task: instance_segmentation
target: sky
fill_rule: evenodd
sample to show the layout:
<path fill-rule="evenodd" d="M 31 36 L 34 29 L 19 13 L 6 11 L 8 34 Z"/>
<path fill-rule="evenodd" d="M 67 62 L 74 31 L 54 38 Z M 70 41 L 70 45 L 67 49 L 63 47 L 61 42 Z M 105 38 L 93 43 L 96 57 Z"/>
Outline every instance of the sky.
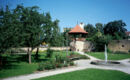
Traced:
<path fill-rule="evenodd" d="M 126 28 L 129 32 L 130 30 L 130 0 L 0 0 L 0 7 L 4 7 L 7 3 L 11 8 L 11 9 L 15 8 L 18 4 L 23 4 L 25 7 L 38 6 L 40 7 L 40 12 L 50 12 L 51 16 L 52 16 L 52 20 L 56 20 L 56 19 L 60 20 L 59 25 L 62 32 L 64 27 L 65 29 L 66 27 L 71 28 L 75 27 L 77 23 L 83 22 L 85 24 L 93 24 L 95 27 L 95 24 L 100 22 L 101 23 L 106 24 L 111 21 L 118 20 L 123 20 L 126 24 L 127 25 Z"/>

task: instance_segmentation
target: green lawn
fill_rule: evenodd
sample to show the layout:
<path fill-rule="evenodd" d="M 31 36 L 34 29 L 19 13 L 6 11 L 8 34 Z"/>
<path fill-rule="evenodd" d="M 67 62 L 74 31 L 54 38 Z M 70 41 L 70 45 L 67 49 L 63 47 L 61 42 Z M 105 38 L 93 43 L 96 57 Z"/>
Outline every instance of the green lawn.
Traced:
<path fill-rule="evenodd" d="M 37 70 L 38 65 L 35 63 L 29 64 L 25 62 L 20 62 L 22 63 L 15 63 L 8 68 L 9 69 L 4 69 L 0 70 L 0 78 L 2 78 L 14 76 L 26 74 L 32 73 Z"/>
<path fill-rule="evenodd" d="M 120 54 L 108 53 L 108 60 L 119 60 L 126 59 L 130 58 L 130 54 Z M 101 59 L 105 59 L 104 52 L 88 52 L 90 53 L 86 53 L 97 58 Z"/>
<path fill-rule="evenodd" d="M 130 80 L 130 75 L 119 71 L 112 70 L 108 70 L 94 69 L 84 69 L 86 70 L 81 70 L 67 73 L 55 75 L 54 76 L 50 76 L 42 78 L 36 79 L 34 80 Z"/>
<path fill-rule="evenodd" d="M 46 56 L 45 52 L 40 52 L 39 55 L 39 59 L 37 60 L 34 59 L 35 53 L 32 53 L 32 64 L 28 64 L 28 56 L 25 54 L 16 54 L 12 55 L 8 54 L 2 54 L 3 62 L 4 60 L 3 64 L 4 62 L 2 69 L 0 65 L 0 79 L 3 78 L 15 76 L 26 74 L 28 74 L 32 73 L 36 71 L 38 67 L 38 64 L 39 62 L 49 60 L 44 57 Z M 59 54 L 63 56 L 64 56 L 68 55 L 66 53 L 66 51 L 54 51 L 54 52 L 53 56 L 57 54 Z M 70 51 L 69 54 L 71 53 Z M 77 54 L 76 52 L 75 54 Z"/>
<path fill-rule="evenodd" d="M 37 70 L 38 64 L 34 62 L 32 64 L 28 64 L 28 56 L 25 55 L 27 54 L 16 54 L 12 55 L 8 54 L 4 54 L 2 55 L 3 57 L 2 56 L 4 63 L 3 61 L 4 65 L 3 63 L 2 68 L 0 68 L 0 78 L 10 77 L 20 75 L 32 73 Z"/>

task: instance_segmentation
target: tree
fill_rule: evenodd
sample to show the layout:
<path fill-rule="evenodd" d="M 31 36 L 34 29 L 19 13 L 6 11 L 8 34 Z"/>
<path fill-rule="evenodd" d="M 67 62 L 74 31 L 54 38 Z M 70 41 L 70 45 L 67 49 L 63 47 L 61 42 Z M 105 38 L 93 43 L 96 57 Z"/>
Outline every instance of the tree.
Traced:
<path fill-rule="evenodd" d="M 101 23 L 96 23 L 95 26 L 96 26 L 96 30 L 102 32 L 100 33 L 104 33 L 103 28 L 103 24 Z"/>
<path fill-rule="evenodd" d="M 63 36 L 60 32 L 59 25 L 58 26 L 59 20 L 56 20 L 52 21 L 49 13 L 44 14 L 41 14 L 37 11 L 40 9 L 36 6 L 30 7 L 25 7 L 22 5 L 16 5 L 18 6 L 14 9 L 12 10 L 11 11 L 7 5 L 6 10 L 0 9 L 0 32 L 1 30 L 0 37 L 0 53 L 4 53 L 7 49 L 21 47 L 28 47 L 28 52 L 27 52 L 29 56 L 29 63 L 31 63 L 31 54 L 34 48 L 37 48 L 36 57 L 36 59 L 38 55 L 38 51 L 39 45 L 43 42 L 45 42 L 51 45 L 52 46 L 62 46 L 64 40 Z"/>
<path fill-rule="evenodd" d="M 36 6 L 24 8 L 25 7 L 21 6 L 22 10 L 23 13 L 22 13 L 21 17 L 21 21 L 24 27 L 22 30 L 23 30 L 23 32 L 22 36 L 24 40 L 24 41 L 23 45 L 29 47 L 28 49 L 29 61 L 30 65 L 31 63 L 31 56 L 32 52 L 35 47 L 39 46 L 39 45 L 42 41 L 42 35 L 40 34 L 43 34 L 42 28 L 41 24 L 42 26 L 43 22 L 44 16 L 38 12 L 38 9 L 40 9 Z M 30 48 L 32 49 L 29 49 Z"/>
<path fill-rule="evenodd" d="M 20 39 L 23 39 L 21 38 L 20 38 L 21 32 L 20 34 L 21 27 L 20 20 L 18 18 L 18 13 L 13 12 L 15 11 L 10 10 L 8 6 L 7 5 L 5 10 L 1 8 L 0 11 L 0 63 L 2 63 L 2 58 L 1 54 L 4 53 L 5 53 L 5 51 L 13 47 L 14 48 L 15 47 L 19 47 L 21 43 L 20 44 Z"/>
<path fill-rule="evenodd" d="M 88 32 L 87 38 L 88 37 L 89 38 L 93 36 L 95 36 L 93 35 L 97 32 L 95 27 L 91 24 L 87 24 L 87 26 L 86 24 L 84 28 L 86 32 Z"/>
<path fill-rule="evenodd" d="M 95 47 L 95 51 L 104 51 L 104 47 L 105 43 L 107 46 L 108 44 L 112 39 L 113 38 L 109 35 L 106 35 L 102 34 L 99 30 L 93 37 L 89 38 L 87 38 L 87 40 L 92 41 Z"/>
<path fill-rule="evenodd" d="M 12 48 L 23 47 L 28 47 L 28 51 L 29 57 L 29 63 L 31 63 L 31 54 L 32 50 L 40 44 L 43 40 L 43 36 L 42 33 L 43 35 L 42 24 L 43 24 L 45 20 L 44 19 L 44 15 L 39 13 L 38 11 L 38 7 L 37 6 L 29 7 L 25 7 L 21 5 L 18 5 L 15 9 L 11 11 L 8 7 L 9 6 L 7 6 L 5 11 L 1 9 L 0 14 L 1 12 L 0 17 L 1 17 L 0 20 L 0 32 L 1 30 L 0 36 L 1 34 L 0 40 L 1 44 L 0 42 L 0 52 L 3 53 L 8 49 L 14 47 Z M 30 48 L 31 46 L 31 49 L 29 49 Z"/>
<path fill-rule="evenodd" d="M 45 18 L 45 22 L 43 26 L 44 38 L 44 40 L 42 40 L 51 46 L 61 46 L 62 44 L 62 39 L 63 41 L 62 36 L 60 32 L 59 26 L 58 23 L 59 25 L 59 20 L 56 20 L 52 21 L 51 18 L 50 13 L 46 13 Z"/>
<path fill-rule="evenodd" d="M 14 47 L 18 47 L 19 45 L 17 44 L 21 44 L 19 42 L 19 37 L 17 37 L 21 34 L 19 33 L 20 27 L 19 29 L 20 25 L 19 22 L 16 18 L 16 14 L 15 16 L 11 10 L 10 10 L 8 6 L 7 5 L 5 10 L 1 9 L 0 14 L 1 12 L 0 17 L 1 17 L 0 20 L 0 25 L 1 23 L 0 30 L 1 33 L 0 34 L 1 35 L 0 40 L 0 53 L 4 53 L 7 49 Z"/>
<path fill-rule="evenodd" d="M 125 36 L 125 32 L 128 30 L 124 27 L 126 26 L 125 22 L 121 21 L 123 20 L 117 20 L 119 21 L 114 21 L 110 22 L 107 24 L 106 25 L 104 28 L 104 34 L 106 35 L 108 34 L 114 37 L 112 38 L 114 39 L 121 39 L 125 38 L 126 34 Z M 121 38 L 119 38 L 119 37 L 120 37 Z"/>
<path fill-rule="evenodd" d="M 69 44 L 71 41 L 70 37 L 68 33 L 69 33 L 70 29 L 66 30 L 66 31 L 62 33 L 64 38 L 64 42 L 63 40 L 64 46 L 69 46 Z M 73 37 L 72 34 L 71 37 Z"/>

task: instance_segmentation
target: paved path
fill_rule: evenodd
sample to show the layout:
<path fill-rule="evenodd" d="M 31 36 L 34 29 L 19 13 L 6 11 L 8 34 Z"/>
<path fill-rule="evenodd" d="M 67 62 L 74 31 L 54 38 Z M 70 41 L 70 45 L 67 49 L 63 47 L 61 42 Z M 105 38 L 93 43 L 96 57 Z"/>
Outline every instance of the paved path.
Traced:
<path fill-rule="evenodd" d="M 80 52 L 78 53 L 83 54 L 90 57 L 90 60 L 80 60 L 76 62 L 78 65 L 78 66 L 83 67 L 89 68 L 93 68 L 106 69 L 117 70 L 130 74 L 130 62 L 128 62 L 130 59 L 118 60 L 116 61 L 122 62 L 120 63 L 124 66 L 117 66 L 119 65 L 115 66 L 108 66 L 98 65 L 94 65 L 90 64 L 91 61 L 96 60 L 101 60 L 99 59 L 98 59 L 87 54 L 82 53 L 84 52 Z"/>
<path fill-rule="evenodd" d="M 94 57 L 84 53 L 85 52 L 78 52 L 79 54 L 88 56 L 90 59 L 91 60 L 101 60 Z"/>
<path fill-rule="evenodd" d="M 90 60 L 79 60 L 75 61 L 75 64 L 78 66 L 67 68 L 65 68 L 53 70 L 44 72 L 45 71 L 37 73 L 36 73 L 25 75 L 14 77 L 12 77 L 4 79 L 2 80 L 27 80 L 34 79 L 38 78 L 43 77 L 54 75 L 63 73 L 70 72 L 78 70 L 80 70 L 88 68 L 92 68 L 105 69 L 117 70 L 122 71 L 126 73 L 130 74 L 130 63 L 128 63 L 128 61 L 129 59 L 122 60 L 119 62 L 121 62 L 126 66 L 99 66 L 90 64 L 91 61 L 96 60 L 100 60 L 96 58 L 89 55 L 82 53 L 84 52 L 79 52 L 80 54 L 85 55 L 90 57 Z"/>

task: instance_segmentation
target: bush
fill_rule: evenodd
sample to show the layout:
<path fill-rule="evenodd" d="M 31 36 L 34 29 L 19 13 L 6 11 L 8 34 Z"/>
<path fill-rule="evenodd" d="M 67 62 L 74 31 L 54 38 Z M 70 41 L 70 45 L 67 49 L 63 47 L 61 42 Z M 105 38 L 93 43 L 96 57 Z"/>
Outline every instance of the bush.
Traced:
<path fill-rule="evenodd" d="M 54 59 L 50 59 L 49 61 L 52 66 L 52 69 L 55 69 L 56 67 L 56 60 Z"/>
<path fill-rule="evenodd" d="M 58 63 L 57 66 L 57 68 L 62 68 L 64 65 L 62 63 Z"/>
<path fill-rule="evenodd" d="M 108 48 L 107 47 L 107 52 L 110 53 L 112 53 L 112 51 Z"/>
<path fill-rule="evenodd" d="M 53 50 L 52 50 L 49 48 L 48 48 L 46 53 L 46 57 L 49 58 L 51 58 L 53 54 Z"/>
<path fill-rule="evenodd" d="M 53 61 L 47 61 L 39 63 L 38 68 L 37 70 L 41 71 L 46 70 L 55 69 L 56 67 L 56 62 L 55 61 L 51 62 Z"/>
<path fill-rule="evenodd" d="M 35 62 L 35 60 L 34 56 L 31 56 L 31 61 L 34 62 Z"/>
<path fill-rule="evenodd" d="M 54 65 L 49 62 L 48 60 L 44 66 L 45 69 L 47 70 L 54 69 Z"/>
<path fill-rule="evenodd" d="M 65 57 L 67 56 L 59 55 L 58 54 L 54 57 L 56 58 L 56 62 L 60 63 L 64 63 L 64 61 L 70 62 L 68 61 L 70 61 L 69 58 Z"/>
<path fill-rule="evenodd" d="M 121 51 L 118 51 L 114 52 L 114 54 L 129 54 L 126 52 Z"/>
<path fill-rule="evenodd" d="M 69 66 L 67 62 L 64 64 L 64 67 L 68 67 Z"/>
<path fill-rule="evenodd" d="M 43 71 L 45 69 L 44 66 L 44 62 L 42 62 L 38 64 L 38 69 L 36 70 L 40 71 Z"/>
<path fill-rule="evenodd" d="M 68 63 L 71 61 L 68 57 L 65 57 L 65 61 Z"/>
<path fill-rule="evenodd" d="M 54 59 L 54 56 L 53 58 L 49 58 L 47 61 L 39 63 L 38 68 L 39 71 L 46 70 L 48 70 L 58 68 L 66 67 L 70 65 L 74 65 L 74 63 L 69 61 L 71 60 L 70 59 L 64 55 L 60 54 L 56 54 Z M 48 50 L 47 52 L 49 52 Z M 49 56 L 50 56 L 50 55 L 49 54 Z M 51 56 L 52 56 L 52 55 L 51 54 Z"/>
<path fill-rule="evenodd" d="M 75 54 L 74 52 L 71 52 L 70 55 L 71 56 Z"/>
<path fill-rule="evenodd" d="M 70 64 L 70 66 L 73 66 L 74 64 L 75 63 L 71 61 Z"/>
<path fill-rule="evenodd" d="M 88 59 L 90 58 L 85 55 L 80 55 L 80 59 Z"/>

